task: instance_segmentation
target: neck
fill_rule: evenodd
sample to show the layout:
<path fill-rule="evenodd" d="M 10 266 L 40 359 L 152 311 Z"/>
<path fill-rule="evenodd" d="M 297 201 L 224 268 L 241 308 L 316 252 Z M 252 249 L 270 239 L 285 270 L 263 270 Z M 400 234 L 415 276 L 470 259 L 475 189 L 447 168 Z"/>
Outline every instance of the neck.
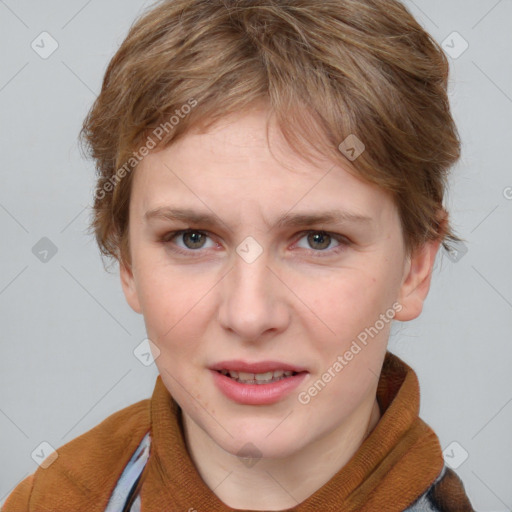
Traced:
<path fill-rule="evenodd" d="M 352 416 L 334 430 L 286 458 L 261 458 L 246 466 L 240 463 L 240 459 L 222 448 L 200 427 L 187 415 L 183 412 L 183 428 L 188 451 L 202 479 L 220 500 L 231 508 L 245 510 L 282 510 L 296 506 L 310 496 L 325 484 L 348 462 L 377 424 L 380 418 L 380 409 L 374 393 Z"/>

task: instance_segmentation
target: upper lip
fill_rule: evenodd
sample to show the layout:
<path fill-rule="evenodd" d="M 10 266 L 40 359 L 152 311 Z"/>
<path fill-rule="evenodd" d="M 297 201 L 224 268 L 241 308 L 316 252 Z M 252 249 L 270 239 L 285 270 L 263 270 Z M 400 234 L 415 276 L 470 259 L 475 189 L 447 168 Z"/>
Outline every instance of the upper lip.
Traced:
<path fill-rule="evenodd" d="M 228 370 L 245 372 L 250 373 L 263 373 L 280 370 L 298 372 L 308 371 L 304 367 L 292 364 L 276 361 L 270 361 L 248 362 L 241 360 L 225 360 L 227 361 L 222 361 L 210 366 L 210 369 L 218 371 L 223 370 Z"/>

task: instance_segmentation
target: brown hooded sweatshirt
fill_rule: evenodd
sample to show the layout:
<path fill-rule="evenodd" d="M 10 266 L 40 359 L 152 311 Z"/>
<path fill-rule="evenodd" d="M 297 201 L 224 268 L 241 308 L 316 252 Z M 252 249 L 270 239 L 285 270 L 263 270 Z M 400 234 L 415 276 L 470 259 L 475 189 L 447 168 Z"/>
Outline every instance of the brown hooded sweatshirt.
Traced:
<path fill-rule="evenodd" d="M 181 411 L 158 375 L 151 399 L 145 399 L 113 414 L 97 426 L 57 449 L 57 458 L 44 470 L 42 466 L 17 485 L 3 506 L 2 512 L 104 512 L 113 493 L 143 439 L 151 439 L 136 506 L 125 510 L 148 512 L 178 511 L 217 512 L 231 512 L 235 510 L 224 504 L 203 481 L 187 451 L 181 419 Z M 380 420 L 350 460 L 324 485 L 304 501 L 286 510 L 299 512 L 358 511 L 400 512 L 405 511 L 474 512 L 462 482 L 452 469 L 445 465 L 438 438 L 431 428 L 419 418 L 419 384 L 415 372 L 399 358 L 387 351 L 378 385 L 377 398 L 381 413 Z M 108 510 L 123 510 L 123 503 L 113 507 Z"/>

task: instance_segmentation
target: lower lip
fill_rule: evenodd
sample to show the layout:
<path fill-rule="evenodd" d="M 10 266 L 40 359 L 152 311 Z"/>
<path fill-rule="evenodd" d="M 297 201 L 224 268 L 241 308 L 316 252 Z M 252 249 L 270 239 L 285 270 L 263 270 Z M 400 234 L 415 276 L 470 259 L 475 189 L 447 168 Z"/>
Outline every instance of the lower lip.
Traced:
<path fill-rule="evenodd" d="M 248 405 L 266 405 L 276 403 L 291 392 L 305 379 L 307 372 L 302 372 L 292 376 L 267 384 L 244 384 L 237 381 L 212 369 L 213 377 L 215 383 L 221 392 L 230 399 L 238 403 Z"/>

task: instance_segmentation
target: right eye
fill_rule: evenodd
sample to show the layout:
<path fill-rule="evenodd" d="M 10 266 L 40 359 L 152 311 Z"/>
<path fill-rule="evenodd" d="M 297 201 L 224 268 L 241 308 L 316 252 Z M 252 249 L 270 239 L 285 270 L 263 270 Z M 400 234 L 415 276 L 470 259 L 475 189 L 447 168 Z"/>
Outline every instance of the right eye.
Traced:
<path fill-rule="evenodd" d="M 207 233 L 203 231 L 191 229 L 181 230 L 166 233 L 161 237 L 160 241 L 170 248 L 170 250 L 179 254 L 190 256 L 193 253 L 199 252 L 198 249 L 204 248 L 204 242 L 209 237 Z M 175 239 L 182 241 L 185 246 L 184 248 L 179 246 L 175 247 Z"/>

